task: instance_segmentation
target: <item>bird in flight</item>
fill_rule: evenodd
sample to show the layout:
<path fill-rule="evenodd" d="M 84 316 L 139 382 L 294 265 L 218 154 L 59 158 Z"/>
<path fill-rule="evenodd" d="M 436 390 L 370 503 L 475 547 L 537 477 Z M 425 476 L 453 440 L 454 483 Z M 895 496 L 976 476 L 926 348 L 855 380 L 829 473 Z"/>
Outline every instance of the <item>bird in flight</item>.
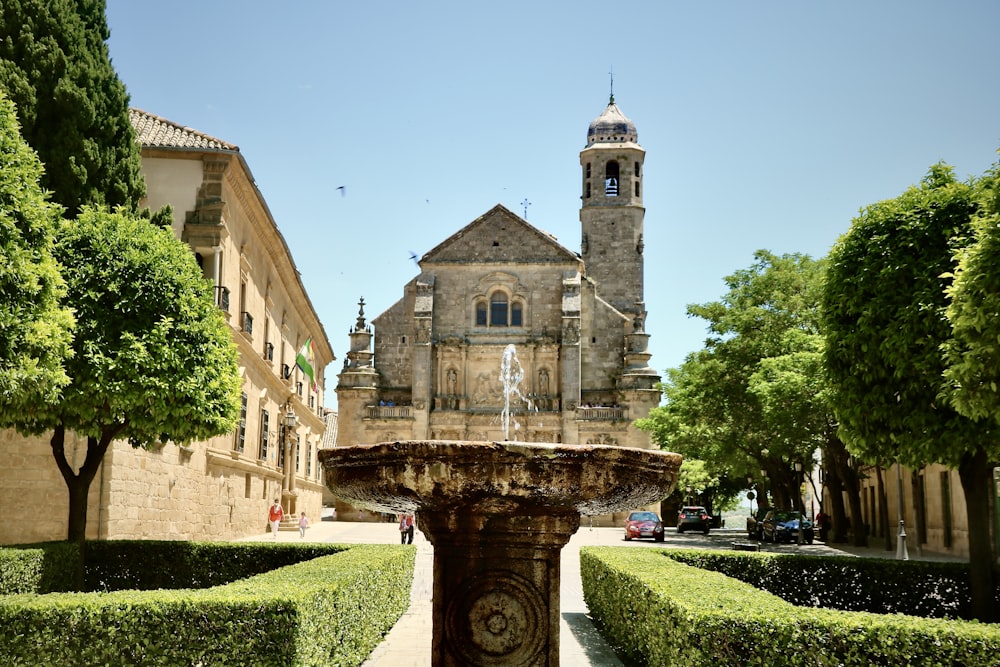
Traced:
<path fill-rule="evenodd" d="M 340 186 L 336 188 L 336 189 L 340 191 L 342 196 L 346 196 L 346 186 Z"/>
<path fill-rule="evenodd" d="M 419 267 L 418 255 L 414 252 L 410 250 L 410 256 L 409 258 Z"/>

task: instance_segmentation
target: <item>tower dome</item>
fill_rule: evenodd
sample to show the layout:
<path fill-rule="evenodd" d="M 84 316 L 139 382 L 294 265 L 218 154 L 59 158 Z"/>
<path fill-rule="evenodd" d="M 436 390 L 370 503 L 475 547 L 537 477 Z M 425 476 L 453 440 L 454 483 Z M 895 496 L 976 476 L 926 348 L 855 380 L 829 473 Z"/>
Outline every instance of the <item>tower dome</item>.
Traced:
<path fill-rule="evenodd" d="M 622 113 L 615 103 L 612 95 L 608 105 L 598 118 L 592 121 L 588 129 L 587 144 L 589 146 L 595 143 L 637 143 L 637 131 L 634 123 Z"/>

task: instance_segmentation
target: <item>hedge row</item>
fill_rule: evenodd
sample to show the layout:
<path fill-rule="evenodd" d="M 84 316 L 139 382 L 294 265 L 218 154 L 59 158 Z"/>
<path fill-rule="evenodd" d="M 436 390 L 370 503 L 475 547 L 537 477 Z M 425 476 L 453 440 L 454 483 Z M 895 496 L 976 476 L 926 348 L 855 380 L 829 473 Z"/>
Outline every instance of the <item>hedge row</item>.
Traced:
<path fill-rule="evenodd" d="M 796 607 L 774 595 L 724 575 L 686 565 L 667 556 L 663 550 L 645 550 L 617 547 L 586 547 L 581 549 L 581 571 L 586 605 L 605 636 L 618 651 L 640 665 L 661 666 L 673 665 L 754 666 L 799 665 L 848 667 L 878 665 L 918 665 L 983 666 L 1000 664 L 1000 627 L 972 622 Z"/>
<path fill-rule="evenodd" d="M 820 607 L 848 611 L 866 611 L 883 614 L 898 613 L 929 618 L 972 618 L 969 563 L 955 562 L 900 561 L 890 559 L 843 557 L 824 557 L 756 552 L 734 552 L 695 550 L 669 550 L 669 557 L 700 568 L 719 572 L 774 594 L 795 605 Z M 996 571 L 996 580 L 1000 582 L 1000 571 Z"/>
<path fill-rule="evenodd" d="M 389 545 L 351 545 L 336 553 L 211 588 L 93 593 L 22 594 L 0 598 L 0 651 L 6 666 L 139 665 L 265 666 L 360 665 L 407 608 L 415 556 L 413 546 Z"/>
<path fill-rule="evenodd" d="M 43 593 L 72 590 L 74 573 L 78 559 L 78 550 L 75 544 L 64 542 L 55 542 L 24 546 L 0 548 L 0 595 L 9 595 L 23 593 Z"/>

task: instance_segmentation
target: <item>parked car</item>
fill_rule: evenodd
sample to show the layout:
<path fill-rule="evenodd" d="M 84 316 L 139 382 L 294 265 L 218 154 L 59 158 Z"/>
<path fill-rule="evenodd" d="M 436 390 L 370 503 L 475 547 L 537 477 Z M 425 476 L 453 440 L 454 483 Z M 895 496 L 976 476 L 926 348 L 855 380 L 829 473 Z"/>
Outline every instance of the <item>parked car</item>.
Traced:
<path fill-rule="evenodd" d="M 703 532 L 705 535 L 709 534 L 712 518 L 708 513 L 705 507 L 697 506 L 686 506 L 681 508 L 678 514 L 677 533 L 683 533 L 689 530 L 697 530 Z"/>
<path fill-rule="evenodd" d="M 754 513 L 747 517 L 746 528 L 748 539 L 753 540 L 761 540 L 763 527 L 762 522 L 770 508 L 765 507 L 763 508 L 758 508 Z"/>
<path fill-rule="evenodd" d="M 798 511 L 786 510 L 775 510 L 771 509 L 762 521 L 762 539 L 766 542 L 796 542 L 798 538 L 800 519 L 802 523 L 802 529 L 803 539 L 806 544 L 812 544 L 814 540 L 814 527 L 812 522 L 807 519 L 802 519 Z"/>
<path fill-rule="evenodd" d="M 664 542 L 664 528 L 659 516 L 655 512 L 647 511 L 636 511 L 630 513 L 625 523 L 625 541 L 635 538 L 651 538 L 657 542 Z"/>

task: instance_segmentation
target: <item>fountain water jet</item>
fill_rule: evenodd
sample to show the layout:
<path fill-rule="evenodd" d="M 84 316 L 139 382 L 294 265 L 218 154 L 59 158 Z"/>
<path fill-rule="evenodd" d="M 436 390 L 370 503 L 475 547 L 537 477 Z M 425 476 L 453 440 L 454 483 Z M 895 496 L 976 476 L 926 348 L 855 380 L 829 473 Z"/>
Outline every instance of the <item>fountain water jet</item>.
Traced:
<path fill-rule="evenodd" d="M 525 402 L 529 410 L 532 406 L 530 400 L 523 396 L 520 390 L 520 384 L 523 379 L 524 372 L 516 353 L 516 347 L 512 344 L 508 344 L 504 350 L 501 358 L 500 379 L 503 390 L 504 406 L 501 415 L 501 423 L 504 441 L 510 440 L 509 434 L 511 397 L 516 396 Z"/>
<path fill-rule="evenodd" d="M 624 447 L 502 442 L 428 441 L 416 440 L 332 448 L 319 453 L 326 484 L 335 495 L 355 505 L 377 511 L 415 514 L 418 526 L 434 547 L 433 632 L 431 664 L 435 667 L 559 666 L 560 551 L 580 526 L 580 518 L 651 505 L 671 493 L 682 461 L 679 454 Z M 523 375 L 512 345 L 505 350 L 501 375 L 505 390 L 505 439 L 510 397 Z"/>

